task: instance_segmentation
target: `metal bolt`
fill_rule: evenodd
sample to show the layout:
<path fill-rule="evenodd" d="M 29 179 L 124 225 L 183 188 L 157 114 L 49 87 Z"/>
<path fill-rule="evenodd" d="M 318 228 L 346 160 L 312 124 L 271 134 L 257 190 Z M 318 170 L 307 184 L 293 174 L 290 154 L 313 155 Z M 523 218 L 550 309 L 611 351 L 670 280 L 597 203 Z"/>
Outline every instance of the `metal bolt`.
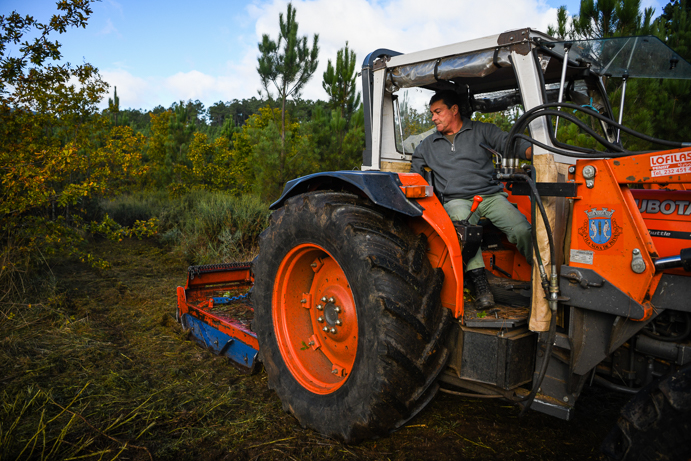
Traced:
<path fill-rule="evenodd" d="M 570 166 L 568 170 L 568 171 L 570 174 L 574 174 L 576 170 L 574 166 Z"/>
<path fill-rule="evenodd" d="M 339 306 L 335 306 L 334 310 L 336 313 L 340 313 L 341 312 L 341 308 Z"/>
<path fill-rule="evenodd" d="M 318 304 L 316 307 L 317 310 L 323 310 L 323 306 L 322 304 Z"/>
<path fill-rule="evenodd" d="M 337 375 L 338 374 L 338 370 L 337 369 L 333 369 L 332 371 L 332 375 L 333 374 Z"/>
<path fill-rule="evenodd" d="M 311 346 L 315 345 L 315 342 L 314 341 L 310 341 L 309 340 L 308 345 Z"/>
<path fill-rule="evenodd" d="M 317 318 L 317 320 L 318 322 L 323 323 L 324 321 L 323 316 L 322 318 L 321 316 Z"/>
<path fill-rule="evenodd" d="M 334 297 L 330 297 L 328 300 L 329 303 L 333 303 L 335 302 L 335 298 Z"/>
<path fill-rule="evenodd" d="M 640 250 L 636 248 L 636 249 L 633 250 L 633 254 L 635 255 L 639 255 L 640 254 Z"/>
<path fill-rule="evenodd" d="M 330 331 L 330 333 L 335 334 L 336 334 L 337 330 L 335 328 L 331 328 Z"/>
<path fill-rule="evenodd" d="M 335 323 L 337 326 L 341 326 L 342 324 L 341 320 L 339 319 L 338 318 L 335 322 Z"/>
<path fill-rule="evenodd" d="M 310 266 L 314 268 L 317 267 L 317 263 L 315 262 L 311 263 Z"/>
<path fill-rule="evenodd" d="M 586 187 L 590 189 L 592 189 L 594 186 L 594 181 L 589 179 L 587 180 L 586 181 Z"/>
<path fill-rule="evenodd" d="M 300 303 L 301 302 L 303 304 L 304 304 L 308 301 L 305 299 L 301 299 Z"/>
<path fill-rule="evenodd" d="M 321 300 L 323 302 L 327 302 L 327 298 L 326 297 L 322 297 Z"/>
<path fill-rule="evenodd" d="M 564 402 L 568 402 L 569 400 L 568 396 L 564 396 L 563 399 Z"/>
<path fill-rule="evenodd" d="M 329 327 L 325 326 L 324 326 L 322 330 L 325 332 L 328 332 L 329 331 Z"/>
<path fill-rule="evenodd" d="M 591 165 L 586 165 L 583 169 L 582 173 L 585 179 L 592 179 L 596 176 L 596 171 L 595 167 Z"/>

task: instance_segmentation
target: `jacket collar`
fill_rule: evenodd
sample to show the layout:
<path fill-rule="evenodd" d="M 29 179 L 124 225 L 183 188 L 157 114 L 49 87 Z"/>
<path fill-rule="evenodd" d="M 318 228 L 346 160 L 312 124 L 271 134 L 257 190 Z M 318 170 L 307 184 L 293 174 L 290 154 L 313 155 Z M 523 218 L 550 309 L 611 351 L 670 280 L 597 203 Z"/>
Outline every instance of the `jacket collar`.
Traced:
<path fill-rule="evenodd" d="M 474 122 L 468 118 L 462 116 L 462 120 L 463 124 L 461 129 L 456 134 L 456 135 L 461 132 L 473 129 L 473 124 Z M 435 140 L 444 138 L 444 136 L 441 132 L 437 131 L 434 134 L 434 142 Z"/>

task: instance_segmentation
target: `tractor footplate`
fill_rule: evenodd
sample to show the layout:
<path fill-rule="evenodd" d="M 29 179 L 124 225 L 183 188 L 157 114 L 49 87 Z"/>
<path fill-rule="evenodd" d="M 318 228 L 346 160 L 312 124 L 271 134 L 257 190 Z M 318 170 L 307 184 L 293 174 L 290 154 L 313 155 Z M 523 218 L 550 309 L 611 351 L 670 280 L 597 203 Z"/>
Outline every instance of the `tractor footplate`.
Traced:
<path fill-rule="evenodd" d="M 530 294 L 530 282 L 502 278 L 490 275 L 488 281 L 496 303 L 493 308 L 485 310 L 476 310 L 472 300 L 465 304 L 463 320 L 464 325 L 470 327 L 507 329 L 516 327 L 526 324 L 529 318 Z"/>

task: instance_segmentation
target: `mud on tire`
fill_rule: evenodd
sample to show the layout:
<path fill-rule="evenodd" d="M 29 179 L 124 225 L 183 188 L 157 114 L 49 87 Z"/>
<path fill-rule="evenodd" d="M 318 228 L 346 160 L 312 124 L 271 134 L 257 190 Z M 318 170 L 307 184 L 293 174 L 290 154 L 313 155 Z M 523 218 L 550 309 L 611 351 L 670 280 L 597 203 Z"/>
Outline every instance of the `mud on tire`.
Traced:
<path fill-rule="evenodd" d="M 384 435 L 405 423 L 429 402 L 438 388 L 435 381 L 450 354 L 444 345 L 444 337 L 451 323 L 451 312 L 439 304 L 443 276 L 442 270 L 432 268 L 426 256 L 426 237 L 413 235 L 401 218 L 354 195 L 329 191 L 317 191 L 292 198 L 273 214 L 270 226 L 261 236 L 259 257 L 255 266 L 255 326 L 270 387 L 278 394 L 285 410 L 293 414 L 303 426 L 347 442 Z"/>
<path fill-rule="evenodd" d="M 691 364 L 686 366 L 661 381 L 654 382 L 639 392 L 622 408 L 621 415 L 617 423 L 603 443 L 602 450 L 607 459 L 622 461 L 650 461 L 654 460 L 665 461 L 686 461 L 691 459 Z"/>

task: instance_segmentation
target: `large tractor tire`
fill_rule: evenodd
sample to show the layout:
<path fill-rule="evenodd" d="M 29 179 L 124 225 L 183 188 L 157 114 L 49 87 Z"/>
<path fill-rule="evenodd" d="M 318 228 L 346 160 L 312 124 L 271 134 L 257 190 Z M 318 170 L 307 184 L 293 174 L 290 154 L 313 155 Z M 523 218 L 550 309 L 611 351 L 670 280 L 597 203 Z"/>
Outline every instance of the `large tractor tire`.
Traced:
<path fill-rule="evenodd" d="M 691 459 L 691 365 L 688 365 L 660 381 L 654 382 L 636 394 L 623 408 L 618 422 L 603 443 L 602 451 L 610 460 L 625 461 L 686 461 Z"/>
<path fill-rule="evenodd" d="M 270 226 L 260 237 L 260 253 L 256 263 L 254 296 L 255 326 L 270 387 L 279 395 L 285 411 L 292 413 L 302 425 L 339 440 L 350 442 L 385 435 L 407 422 L 431 400 L 438 388 L 435 381 L 450 356 L 443 339 L 451 323 L 451 311 L 439 305 L 443 272 L 432 268 L 426 256 L 426 239 L 424 235 L 414 235 L 401 218 L 355 195 L 330 191 L 317 191 L 293 197 L 272 215 Z"/>

